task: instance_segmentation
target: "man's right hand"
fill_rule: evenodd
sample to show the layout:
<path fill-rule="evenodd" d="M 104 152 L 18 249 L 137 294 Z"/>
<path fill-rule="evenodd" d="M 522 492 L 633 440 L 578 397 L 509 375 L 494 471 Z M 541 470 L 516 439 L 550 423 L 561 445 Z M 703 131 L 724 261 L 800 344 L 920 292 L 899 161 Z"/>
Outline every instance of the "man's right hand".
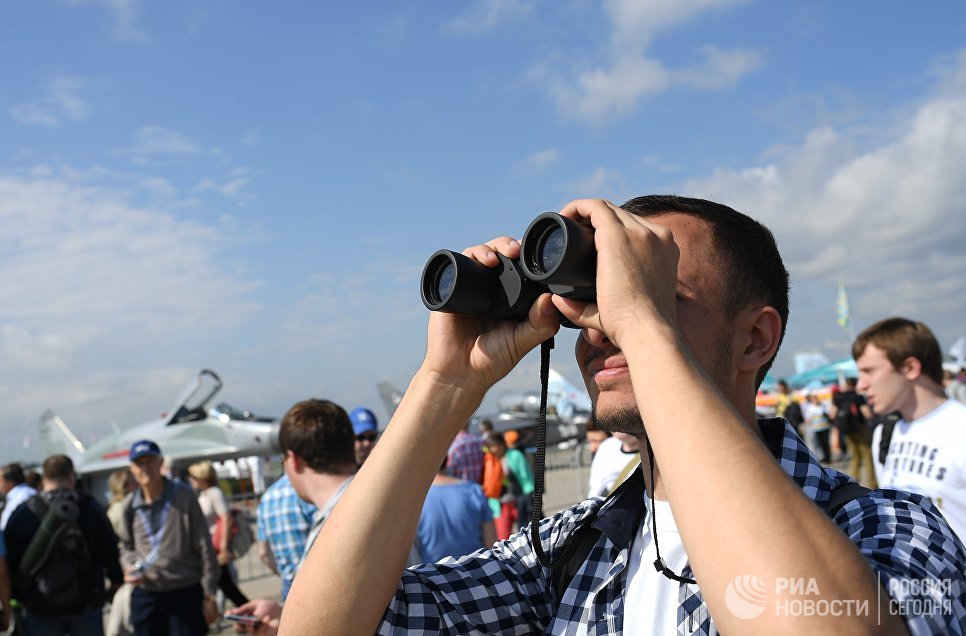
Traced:
<path fill-rule="evenodd" d="M 230 614 L 245 615 L 252 615 L 259 619 L 260 623 L 256 626 L 240 625 L 246 633 L 251 633 L 260 636 L 274 636 L 278 631 L 279 621 L 282 611 L 282 607 L 279 603 L 266 599 L 253 599 L 228 613 Z"/>
<path fill-rule="evenodd" d="M 139 586 L 143 584 L 143 576 L 140 571 L 135 568 L 129 568 L 125 570 L 124 582 L 129 584 L 133 586 Z"/>
<path fill-rule="evenodd" d="M 282 623 L 290 633 L 314 633 L 324 624 L 327 633 L 374 633 L 393 596 L 415 537 L 423 501 L 439 465 L 458 430 L 478 408 L 487 390 L 507 373 L 535 346 L 554 335 L 559 328 L 558 315 L 549 294 L 543 294 L 531 307 L 527 320 L 498 320 L 430 312 L 426 356 L 377 445 L 329 517 L 307 555 L 288 597 Z M 519 256 L 520 245 L 505 237 L 464 250 L 465 255 L 493 268 L 499 263 L 497 252 L 512 260 Z"/>
<path fill-rule="evenodd" d="M 508 373 L 533 348 L 556 333 L 559 328 L 558 314 L 548 293 L 540 296 L 531 308 L 527 320 L 500 320 L 435 312 L 430 314 L 427 352 L 422 369 L 436 374 L 457 387 L 474 391 L 481 396 Z M 499 265 L 498 253 L 515 260 L 520 254 L 520 243 L 508 237 L 502 237 L 463 250 L 465 255 L 491 268 Z"/>

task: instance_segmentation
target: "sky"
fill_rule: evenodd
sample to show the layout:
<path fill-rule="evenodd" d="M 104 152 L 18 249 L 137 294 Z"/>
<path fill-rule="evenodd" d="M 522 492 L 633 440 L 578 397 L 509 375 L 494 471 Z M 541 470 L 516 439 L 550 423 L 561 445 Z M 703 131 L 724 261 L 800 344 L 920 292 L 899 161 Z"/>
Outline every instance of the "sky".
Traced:
<path fill-rule="evenodd" d="M 327 397 L 347 407 L 368 406 L 385 420 L 375 383 L 384 379 L 404 389 L 424 353 L 427 313 L 417 294 L 420 271 L 438 248 L 460 249 L 499 235 L 519 236 L 535 216 L 584 196 L 621 201 L 645 193 L 674 193 L 718 200 L 759 219 L 773 230 L 792 277 L 791 318 L 774 374 L 791 374 L 795 352 L 818 352 L 834 360 L 848 355 L 849 334 L 836 323 L 837 282 L 846 281 L 856 331 L 889 315 L 906 315 L 931 325 L 945 351 L 966 331 L 966 178 L 966 5 L 825 1 L 803 4 L 732 0 L 472 0 L 467 2 L 271 3 L 246 0 L 16 0 L 0 3 L 0 425 L 5 440 L 0 461 L 36 458 L 38 418 L 52 408 L 84 441 L 159 416 L 202 367 L 214 368 L 226 383 L 221 398 L 240 408 L 275 416 L 306 397 Z M 537 389 L 539 360 L 532 354 L 489 394 L 484 411 L 506 392 Z M 577 384 L 580 378 L 571 353 L 576 332 L 568 329 L 558 337 L 552 365 Z"/>

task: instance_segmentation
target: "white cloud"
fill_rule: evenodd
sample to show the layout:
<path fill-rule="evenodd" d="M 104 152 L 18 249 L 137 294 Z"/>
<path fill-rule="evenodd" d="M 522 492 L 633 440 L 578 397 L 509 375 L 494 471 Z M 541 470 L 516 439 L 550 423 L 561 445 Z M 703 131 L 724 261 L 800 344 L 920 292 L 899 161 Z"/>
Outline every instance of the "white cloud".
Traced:
<path fill-rule="evenodd" d="M 106 330 L 132 324 L 148 330 L 167 331 L 187 327 L 209 327 L 238 320 L 257 308 L 243 298 L 255 285 L 238 277 L 218 249 L 224 229 L 179 218 L 167 212 L 134 206 L 126 202 L 129 194 L 50 178 L 0 176 L 0 250 L 5 255 L 0 265 L 0 296 L 8 300 L 0 307 L 0 325 L 14 329 L 5 333 L 55 334 L 46 340 L 56 343 L 58 334 L 74 335 L 93 326 Z M 224 306 L 233 305 L 242 311 L 227 316 L 198 311 L 198 301 Z"/>
<path fill-rule="evenodd" d="M 581 61 L 561 73 L 557 66 L 539 63 L 530 71 L 530 77 L 544 84 L 548 92 L 565 116 L 595 124 L 602 124 L 614 117 L 625 116 L 634 110 L 641 99 L 681 86 L 696 90 L 719 90 L 732 86 L 743 77 L 761 66 L 762 60 L 757 52 L 745 49 L 725 50 L 709 44 L 698 51 L 703 58 L 700 63 L 680 68 L 670 68 L 648 51 L 655 35 L 677 28 L 709 11 L 722 10 L 741 4 L 744 0 L 710 0 L 641 2 L 637 0 L 611 0 L 605 3 L 605 10 L 612 25 L 611 35 L 596 55 L 604 61 L 597 63 Z"/>
<path fill-rule="evenodd" d="M 762 66 L 761 56 L 755 51 L 738 49 L 729 51 L 722 50 L 714 46 L 707 46 L 702 49 L 705 59 L 704 64 L 688 69 L 683 69 L 678 72 L 676 78 L 681 84 L 700 90 L 716 90 L 726 88 L 734 85 L 744 76 L 758 69 Z"/>
<path fill-rule="evenodd" d="M 147 37 L 136 25 L 138 14 L 140 10 L 140 0 L 104 0 L 104 3 L 113 14 L 115 22 L 113 32 L 114 36 L 118 39 L 136 41 L 144 41 Z"/>
<path fill-rule="evenodd" d="M 257 145 L 259 140 L 257 131 L 253 130 L 246 130 L 241 136 L 240 143 L 245 146 L 253 146 Z"/>
<path fill-rule="evenodd" d="M 82 121 L 88 117 L 90 110 L 86 101 L 80 96 L 86 86 L 84 80 L 77 77 L 62 77 L 51 80 L 45 87 L 43 97 L 36 101 L 20 104 L 12 107 L 9 112 L 14 119 L 22 124 L 50 127 L 58 126 L 68 121 Z"/>
<path fill-rule="evenodd" d="M 384 257 L 377 260 L 336 264 L 323 272 L 318 272 L 309 277 L 309 289 L 296 301 L 279 328 L 281 339 L 279 347 L 287 352 L 308 351 L 321 348 L 350 346 L 358 338 L 368 338 L 414 332 L 396 329 L 400 323 L 425 323 L 426 311 L 413 289 L 413 281 L 419 279 L 422 263 L 396 257 Z M 359 315 L 368 316 L 366 321 L 358 320 Z"/>
<path fill-rule="evenodd" d="M 200 151 L 199 147 L 183 133 L 158 126 L 149 125 L 143 127 L 137 131 L 134 145 L 122 152 L 137 156 L 166 154 L 173 155 L 185 155 L 194 154 Z"/>
<path fill-rule="evenodd" d="M 561 158 L 561 154 L 559 150 L 555 148 L 549 148 L 532 153 L 525 158 L 525 164 L 535 171 L 543 171 L 549 166 L 557 161 Z"/>
<path fill-rule="evenodd" d="M 113 19 L 112 35 L 115 39 L 138 42 L 145 42 L 147 38 L 143 31 L 137 26 L 138 17 L 141 9 L 141 0 L 67 0 L 70 5 L 95 4 L 102 6 L 109 12 Z"/>
<path fill-rule="evenodd" d="M 489 30 L 504 22 L 519 19 L 530 13 L 534 4 L 532 0 L 477 0 L 474 6 L 465 13 L 449 21 L 442 26 L 442 32 L 453 35 L 474 34 Z"/>
<path fill-rule="evenodd" d="M 171 197 L 177 195 L 177 188 L 168 179 L 161 177 L 147 177 L 137 182 L 141 188 L 158 197 Z"/>
<path fill-rule="evenodd" d="M 251 319 L 261 308 L 251 297 L 260 284 L 247 270 L 245 262 L 227 250 L 241 241 L 242 231 L 227 223 L 207 223 L 182 218 L 167 210 L 131 204 L 140 189 L 153 188 L 162 192 L 175 187 L 159 176 L 134 181 L 131 192 L 99 185 L 93 171 L 40 167 L 20 175 L 0 175 L 0 298 L 0 360 L 0 394 L 8 422 L 26 425 L 31 432 L 42 409 L 84 405 L 77 410 L 88 423 L 103 422 L 104 405 L 93 401 L 109 397 L 115 413 L 123 414 L 122 424 L 131 424 L 157 414 L 157 409 L 166 407 L 177 389 L 191 377 L 192 370 L 172 371 L 156 392 L 142 382 L 181 341 L 220 334 Z M 69 174 L 87 175 L 86 180 L 71 180 Z M 105 374 L 96 370 L 101 366 L 115 369 Z"/>
<path fill-rule="evenodd" d="M 962 166 L 966 161 L 966 83 L 956 79 L 966 76 L 966 56 L 961 56 L 945 82 L 913 111 L 911 118 L 874 146 L 863 148 L 850 129 L 819 128 L 809 133 L 801 144 L 770 149 L 767 163 L 740 170 L 721 170 L 683 185 L 682 192 L 724 201 L 762 220 L 775 231 L 793 278 L 793 290 L 823 285 L 831 290 L 840 274 L 848 281 L 857 327 L 889 315 L 905 314 L 935 326 L 941 340 L 966 332 L 966 317 L 961 308 L 966 293 L 966 211 L 966 182 L 962 178 Z M 829 321 L 834 321 L 834 310 L 829 309 Z M 810 299 L 796 297 L 804 305 Z"/>
<path fill-rule="evenodd" d="M 220 181 L 208 176 L 204 177 L 193 189 L 197 192 L 214 191 L 228 198 L 237 200 L 241 199 L 248 200 L 242 191 L 245 186 L 252 182 L 251 170 L 244 168 L 237 168 L 230 171 L 226 180 Z"/>
<path fill-rule="evenodd" d="M 614 196 L 610 193 L 622 190 L 624 178 L 620 171 L 601 166 L 597 168 L 588 176 L 568 184 L 568 189 L 576 198 L 589 197 Z"/>

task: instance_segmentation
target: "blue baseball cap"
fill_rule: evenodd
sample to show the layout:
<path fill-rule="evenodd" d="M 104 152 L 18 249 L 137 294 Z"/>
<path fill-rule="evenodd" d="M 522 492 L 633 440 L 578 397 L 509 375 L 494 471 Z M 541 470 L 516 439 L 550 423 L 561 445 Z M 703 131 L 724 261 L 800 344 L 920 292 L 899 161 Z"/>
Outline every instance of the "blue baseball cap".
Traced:
<path fill-rule="evenodd" d="M 370 432 L 377 432 L 377 420 L 371 410 L 362 407 L 354 409 L 349 415 L 353 425 L 354 433 L 356 436 Z"/>
<path fill-rule="evenodd" d="M 129 455 L 129 460 L 133 462 L 142 457 L 147 456 L 161 456 L 162 454 L 158 445 L 153 440 L 141 440 L 132 445 Z"/>

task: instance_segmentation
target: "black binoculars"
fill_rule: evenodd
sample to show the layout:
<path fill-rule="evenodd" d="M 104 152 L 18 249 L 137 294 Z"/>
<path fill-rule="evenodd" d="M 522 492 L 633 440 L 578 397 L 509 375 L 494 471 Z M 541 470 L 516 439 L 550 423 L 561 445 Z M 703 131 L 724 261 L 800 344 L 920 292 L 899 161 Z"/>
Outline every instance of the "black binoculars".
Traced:
<path fill-rule="evenodd" d="M 523 234 L 520 258 L 512 260 L 497 252 L 501 264 L 491 268 L 460 253 L 442 249 L 432 255 L 423 269 L 420 286 L 422 301 L 429 310 L 491 318 L 526 318 L 530 308 L 539 295 L 546 292 L 581 301 L 593 301 L 596 296 L 596 252 L 593 229 L 551 211 L 535 217 Z"/>

